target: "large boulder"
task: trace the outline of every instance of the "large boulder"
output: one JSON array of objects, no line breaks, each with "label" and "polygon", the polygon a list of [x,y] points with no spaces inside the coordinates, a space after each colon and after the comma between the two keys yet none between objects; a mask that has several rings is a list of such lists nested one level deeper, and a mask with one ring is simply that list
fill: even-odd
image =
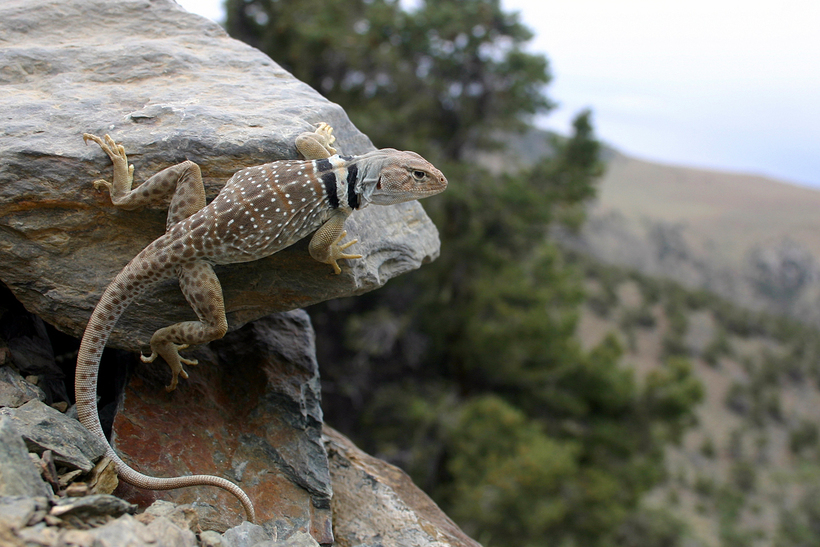
[{"label": "large boulder", "polygon": [[[136,212],[113,208],[107,193],[95,190],[93,180],[111,177],[111,162],[97,145],[84,146],[82,133],[109,134],[125,145],[138,182],[172,164],[188,159],[200,164],[209,200],[239,168],[297,156],[294,137],[324,121],[334,126],[339,150],[349,155],[371,151],[374,145],[352,125],[343,110],[291,76],[263,53],[228,36],[217,24],[187,12],[170,0],[5,0],[0,7],[0,158],[0,278],[28,309],[69,334],[80,335],[105,286],[136,253],[164,232],[166,208],[161,205]],[[330,298],[364,293],[438,255],[438,234],[419,204],[415,202],[388,207],[371,207],[354,214],[347,223],[348,237],[360,240],[351,250],[366,258],[344,262],[341,276],[309,257],[305,241],[264,260],[216,268],[224,290],[230,329],[271,313],[301,307]],[[111,345],[130,350],[144,349],[155,329],[195,317],[173,281],[151,289],[127,310],[111,337]]]}]

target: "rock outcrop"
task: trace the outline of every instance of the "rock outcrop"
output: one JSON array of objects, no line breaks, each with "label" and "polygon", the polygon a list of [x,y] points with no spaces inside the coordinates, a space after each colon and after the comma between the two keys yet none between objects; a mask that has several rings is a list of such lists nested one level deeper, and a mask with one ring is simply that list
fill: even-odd
[{"label": "rock outcrop", "polygon": [[339,547],[353,547],[365,545],[379,545],[385,547],[400,547],[411,545],[438,547],[481,547],[478,543],[467,536],[453,521],[449,519],[427,495],[415,486],[409,476],[398,468],[361,451],[348,439],[330,427],[324,426],[324,439],[330,462],[330,471],[335,493],[332,503],[337,541]]},{"label": "rock outcrop", "polygon": [[[288,74],[262,52],[229,37],[217,24],[186,12],[170,0],[125,0],[114,3],[97,0],[6,0],[0,7],[0,90],[0,251],[0,277],[28,309],[66,332],[79,336],[104,287],[139,250],[164,232],[165,210],[162,206],[135,212],[115,210],[106,192],[97,192],[91,182],[111,175],[110,161],[97,146],[84,146],[82,133],[109,134],[125,145],[138,182],[172,164],[189,159],[201,166],[209,200],[237,169],[280,159],[297,157],[293,139],[323,120],[334,126],[339,150],[351,155],[374,149],[370,141],[353,127],[343,110]],[[371,207],[353,215],[346,225],[350,238],[360,239],[354,250],[366,258],[345,263],[340,277],[309,257],[304,241],[265,260],[216,268],[224,290],[230,328],[234,330],[250,320],[328,299],[365,292],[438,256],[438,234],[418,202],[388,207]],[[130,350],[144,349],[152,333],[161,326],[195,317],[173,281],[150,290],[125,312],[111,338],[110,345]]]}]

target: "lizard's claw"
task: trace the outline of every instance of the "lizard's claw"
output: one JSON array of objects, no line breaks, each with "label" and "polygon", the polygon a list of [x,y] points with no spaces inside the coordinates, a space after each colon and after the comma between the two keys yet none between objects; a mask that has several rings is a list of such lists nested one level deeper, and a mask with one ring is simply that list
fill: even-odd
[{"label": "lizard's claw", "polygon": [[100,191],[106,188],[110,192],[112,191],[113,185],[112,183],[103,179],[99,179],[92,182],[92,183],[96,190]]}]

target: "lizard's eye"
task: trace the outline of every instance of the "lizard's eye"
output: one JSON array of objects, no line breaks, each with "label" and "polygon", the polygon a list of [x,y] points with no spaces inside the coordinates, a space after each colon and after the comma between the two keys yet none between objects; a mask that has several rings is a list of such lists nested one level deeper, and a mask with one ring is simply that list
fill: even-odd
[{"label": "lizard's eye", "polygon": [[423,171],[419,170],[415,170],[412,174],[413,178],[419,181],[423,180],[427,175],[427,173]]}]

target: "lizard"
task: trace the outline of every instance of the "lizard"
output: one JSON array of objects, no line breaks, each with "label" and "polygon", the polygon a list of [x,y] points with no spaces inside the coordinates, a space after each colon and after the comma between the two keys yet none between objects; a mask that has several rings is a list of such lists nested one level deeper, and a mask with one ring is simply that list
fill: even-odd
[{"label": "lizard", "polygon": [[211,202],[207,204],[200,166],[189,160],[160,171],[132,189],[135,168],[128,160],[124,147],[107,134],[103,138],[84,132],[84,142],[95,141],[113,162],[113,182],[97,179],[93,184],[99,190],[107,189],[113,205],[130,211],[171,195],[165,232],[134,257],[107,286],[87,323],[78,354],[74,386],[78,420],[107,446],[106,456],[113,461],[119,477],[125,482],[141,488],[163,490],[202,485],[221,487],[236,496],[244,507],[248,520],[255,522],[255,511],[249,496],[236,484],[224,478],[205,474],[158,479],[138,472],[122,461],[105,438],[98,415],[96,397],[100,356],[116,323],[128,305],[150,285],[177,276],[183,294],[196,313],[198,320],[179,323],[157,330],[150,339],[151,356],[140,356],[148,363],[160,355],[172,369],[168,392],[176,388],[179,378],[189,378],[183,366],[198,364],[179,355],[180,350],[224,337],[228,327],[221,287],[212,265],[253,261],[274,254],[314,232],[309,244],[309,254],[319,262],[331,265],[335,274],[342,273],[337,261],[357,259],[363,256],[344,252],[358,240],[341,243],[346,236],[343,224],[350,214],[370,204],[389,205],[434,195],[445,190],[448,181],[436,167],[414,152],[383,148],[357,156],[341,156],[332,145],[335,141],[332,127],[322,122],[315,131],[300,134],[294,144],[305,160],[282,160],[243,169],[234,174]]}]

